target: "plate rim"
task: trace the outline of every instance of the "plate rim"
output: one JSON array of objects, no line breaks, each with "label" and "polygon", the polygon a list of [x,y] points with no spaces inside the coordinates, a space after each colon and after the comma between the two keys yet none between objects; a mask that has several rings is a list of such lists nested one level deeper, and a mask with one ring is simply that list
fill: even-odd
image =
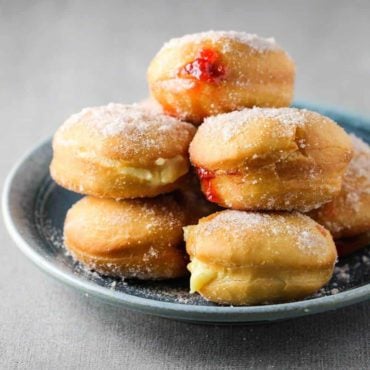
[{"label": "plate rim", "polygon": [[[158,316],[196,322],[215,322],[236,323],[277,320],[281,319],[307,315],[335,309],[364,301],[370,300],[370,283],[360,287],[350,289],[333,295],[292,302],[254,306],[207,306],[179,303],[161,301],[150,298],[141,297],[100,286],[91,281],[82,279],[77,275],[73,275],[72,271],[68,270],[64,271],[40,255],[21,234],[16,220],[12,218],[11,200],[10,195],[16,185],[15,180],[23,164],[27,162],[40,149],[51,144],[51,137],[38,143],[24,154],[11,169],[5,180],[2,195],[2,212],[5,225],[12,239],[20,250],[40,269],[56,279],[74,288],[113,304],[123,306],[127,308]],[[307,109],[332,111],[338,114],[368,123],[364,128],[370,130],[370,119],[363,116],[329,106],[302,102],[298,102],[294,105],[307,107]],[[364,127],[360,125],[352,125],[356,127]]]}]

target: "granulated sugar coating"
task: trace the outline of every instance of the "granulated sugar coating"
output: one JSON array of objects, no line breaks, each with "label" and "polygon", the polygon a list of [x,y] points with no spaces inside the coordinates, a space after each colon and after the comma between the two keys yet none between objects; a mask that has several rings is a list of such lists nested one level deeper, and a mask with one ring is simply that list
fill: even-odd
[{"label": "granulated sugar coating", "polygon": [[[93,229],[99,229],[115,227],[120,227],[123,236],[125,233],[125,229],[128,229],[130,225],[134,224],[143,223],[143,227],[146,235],[158,233],[164,234],[173,230],[180,229],[183,225],[184,213],[174,200],[175,198],[169,195],[160,197],[158,199],[134,199],[117,202],[117,205],[122,204],[122,207],[112,208],[104,212],[104,205],[97,204],[95,207],[90,209],[95,212],[90,215],[89,220],[92,224]],[[74,222],[81,222],[81,229],[84,225],[85,219],[79,219]],[[92,198],[86,198],[80,202],[88,201]]]},{"label": "granulated sugar coating", "polygon": [[312,219],[297,212],[293,212],[290,214],[246,212],[234,210],[226,210],[218,213],[215,217],[208,220],[206,219],[198,224],[194,230],[200,237],[209,236],[215,233],[226,235],[232,240],[244,240],[252,233],[261,233],[272,238],[283,235],[288,235],[291,241],[295,243],[297,248],[305,254],[321,256],[326,254],[328,244],[326,236],[316,230],[319,226]]},{"label": "granulated sugar coating", "polygon": [[164,44],[163,49],[182,46],[190,43],[195,44],[199,44],[207,41],[213,43],[217,43],[222,40],[224,44],[224,52],[229,51],[230,41],[236,41],[247,45],[255,51],[261,53],[269,51],[280,50],[280,48],[275,42],[274,38],[264,38],[257,35],[243,32],[227,31],[209,31],[200,33],[186,35],[179,38],[174,38]]},{"label": "granulated sugar coating", "polygon": [[[138,104],[128,105],[112,103],[105,106],[85,108],[80,112],[67,119],[57,132],[54,138],[54,147],[59,145],[65,148],[78,147],[73,150],[86,155],[103,150],[104,153],[114,151],[115,155],[108,156],[109,160],[120,158],[131,161],[133,156],[140,161],[146,158],[157,158],[161,156],[167,158],[186,154],[188,146],[195,132],[195,128],[190,124],[165,115]],[[81,149],[81,140],[83,142],[86,153]]]},{"label": "granulated sugar coating", "polygon": [[[250,109],[248,108],[207,118],[199,129],[202,133],[210,135],[219,135],[220,133],[225,143],[240,133],[244,126],[255,120],[262,119],[273,119],[278,121],[283,124],[281,128],[281,134],[284,135],[289,134],[293,128],[304,125],[307,122],[304,113],[308,111],[292,108],[282,108],[278,109],[274,108],[259,108],[255,107]],[[279,135],[278,131],[275,135]]]},{"label": "granulated sugar coating", "polygon": [[247,212],[242,212],[234,210],[226,210],[219,213],[209,221],[201,223],[197,226],[197,231],[199,234],[210,235],[216,231],[222,230],[228,232],[232,232],[235,238],[242,237],[245,232],[248,231],[256,225],[264,227],[268,226],[269,222],[271,221],[271,217],[267,214]]},{"label": "granulated sugar coating", "polygon": [[156,129],[160,131],[171,131],[177,125],[189,126],[189,124],[168,116],[162,114],[158,112],[154,112],[138,104],[129,105],[114,103],[110,103],[106,106],[90,107],[84,108],[78,113],[74,114],[68,119],[65,122],[61,129],[66,129],[78,123],[83,123],[98,131],[101,135],[112,136],[123,134],[132,136],[133,135],[141,136],[145,135],[146,131]]},{"label": "granulated sugar coating", "polygon": [[294,124],[296,125],[305,123],[305,118],[302,112],[308,112],[304,109],[290,108],[264,108],[254,107],[252,108],[246,108],[242,110],[229,113],[221,114],[214,117],[210,117],[205,120],[206,124],[209,120],[214,124],[223,124],[226,122],[231,122],[234,124],[242,124],[252,119],[259,118],[269,118],[276,119],[285,124]]}]

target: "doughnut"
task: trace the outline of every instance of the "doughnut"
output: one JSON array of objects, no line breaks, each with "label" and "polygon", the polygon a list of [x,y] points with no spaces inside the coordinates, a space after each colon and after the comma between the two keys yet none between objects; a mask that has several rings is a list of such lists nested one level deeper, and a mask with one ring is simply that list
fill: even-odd
[{"label": "doughnut", "polygon": [[205,117],[218,114],[255,106],[266,107],[280,107],[289,106],[292,101],[293,96],[295,73],[295,67],[294,63],[288,54],[278,46],[272,38],[265,39],[253,34],[230,31],[210,31],[173,39],[166,43],[150,63],[147,74],[150,93],[162,106],[166,113],[195,124],[201,123]]},{"label": "doughnut", "polygon": [[102,199],[88,196],[74,204],[67,214],[64,227],[64,235],[65,245],[74,258],[90,269],[94,270],[104,275],[127,278],[148,279],[164,279],[181,277],[187,275],[186,265],[187,258],[183,245],[183,234],[182,227],[186,225],[186,214],[172,195],[163,195],[156,198],[127,200]]},{"label": "doughnut", "polygon": [[353,157],[344,175],[342,188],[339,194],[330,202],[325,204],[318,209],[311,211],[310,216],[329,230],[335,239],[351,237],[370,231],[370,146],[351,133],[350,137],[353,145]]},{"label": "doughnut", "polygon": [[207,300],[220,304],[237,305],[251,305],[300,299],[312,294],[328,282],[332,275],[337,255],[334,243],[329,232],[310,218],[297,212],[263,213],[246,212],[234,210],[225,210],[201,219],[197,225],[184,227],[185,233],[186,248],[191,261],[188,268],[191,273],[190,286],[191,292],[197,292]]},{"label": "doughnut", "polygon": [[50,168],[51,175],[56,182],[65,188],[82,194],[119,199],[142,197],[151,197],[177,189],[184,176],[189,171],[188,146],[196,130],[191,124],[179,121],[174,118],[152,112],[137,105],[124,105],[111,103],[106,106],[86,108],[79,113],[71,116],[59,129],[54,136],[53,145],[53,157]]},{"label": "doughnut", "polygon": [[203,191],[208,199],[224,207],[242,210],[295,210],[306,212],[330,201],[340,191],[343,174],[351,158],[352,152],[350,139],[343,129],[330,119],[314,112],[292,108],[249,108],[208,118],[199,128],[190,145],[190,160],[196,168],[201,181]]}]

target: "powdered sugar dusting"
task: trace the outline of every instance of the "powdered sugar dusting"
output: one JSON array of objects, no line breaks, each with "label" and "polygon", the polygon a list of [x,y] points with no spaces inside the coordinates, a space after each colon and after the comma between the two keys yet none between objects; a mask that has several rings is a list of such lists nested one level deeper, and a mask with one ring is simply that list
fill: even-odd
[{"label": "powdered sugar dusting", "polygon": [[208,222],[199,224],[201,233],[204,233],[204,235],[210,235],[217,230],[221,229],[225,230],[232,231],[237,238],[240,232],[240,236],[241,235],[255,225],[267,225],[271,217],[270,215],[261,213],[246,212],[242,212],[234,210],[227,210],[221,212],[209,221]]},{"label": "powdered sugar dusting", "polygon": [[[62,146],[76,146],[80,156],[81,152],[79,147],[81,139],[92,138],[85,146],[86,155],[96,155],[101,149],[104,153],[107,145],[110,152],[116,152],[120,158],[130,161],[135,157],[140,162],[156,160],[160,157],[167,158],[186,154],[189,144],[195,133],[195,129],[193,125],[162,114],[141,104],[128,105],[111,103],[105,106],[85,108],[80,112],[71,116],[61,127],[55,135],[55,142]],[[77,130],[82,130],[82,134]],[[74,141],[76,137],[80,139]]]},{"label": "powdered sugar dusting", "polygon": [[249,124],[252,120],[261,119],[272,119],[277,120],[284,125],[290,130],[292,126],[303,126],[306,122],[305,114],[306,110],[293,108],[261,108],[255,107],[250,109],[248,108],[207,118],[201,126],[199,130],[206,134],[217,134],[221,133],[224,141],[228,141],[237,135],[243,127]]},{"label": "powdered sugar dusting", "polygon": [[289,234],[295,241],[296,245],[303,253],[313,255],[326,255],[327,247],[327,241],[324,235],[318,232],[316,228],[317,224],[309,218],[297,212],[289,214],[275,214],[252,212],[247,212],[232,210],[227,210],[219,213],[212,219],[199,224],[195,230],[203,235],[211,235],[216,232],[221,230],[236,239],[245,237],[249,233],[255,231],[257,227],[267,235],[272,238],[278,235]]},{"label": "powdered sugar dusting", "polygon": [[275,42],[274,38],[264,38],[257,35],[243,32],[229,31],[212,31],[186,35],[179,38],[174,38],[164,44],[163,49],[182,46],[189,43],[200,44],[207,40],[213,43],[217,43],[222,40],[224,43],[223,47],[225,52],[230,51],[230,40],[237,41],[247,45],[257,52],[262,53],[268,51],[280,50],[280,48]]},{"label": "powdered sugar dusting", "polygon": [[306,230],[304,230],[299,233],[297,246],[301,250],[307,254],[325,254],[325,251],[327,247],[327,243],[325,239],[323,238],[321,234],[313,233]]},{"label": "powdered sugar dusting", "polygon": [[[186,212],[176,199],[176,195],[169,194],[147,199],[134,199],[118,201],[106,199],[101,201],[97,201],[91,197],[86,197],[74,204],[70,212],[75,212],[78,216],[81,211],[88,211],[91,213],[88,221],[82,217],[69,217],[69,223],[73,222],[76,229],[83,233],[89,233],[89,230],[98,230],[105,235],[113,228],[120,230],[119,235],[121,242],[132,243],[133,238],[139,245],[141,241],[136,234],[132,234],[132,224],[141,225],[143,229],[140,237],[146,240],[157,235],[161,235],[161,239],[156,242],[167,242],[166,236],[170,233],[182,236],[182,227],[185,226]],[[156,251],[150,248],[146,257],[153,257]]]},{"label": "powdered sugar dusting", "polygon": [[77,124],[85,124],[96,130],[101,134],[105,136],[113,136],[121,134],[132,135],[143,135],[150,130],[156,129],[160,131],[168,131],[173,129],[174,125],[181,126],[190,126],[190,124],[180,121],[172,117],[167,116],[158,112],[155,112],[139,104],[128,105],[115,103],[109,103],[107,106],[89,107],[85,108],[80,112],[71,116],[63,125],[61,129],[66,129]]},{"label": "powdered sugar dusting", "polygon": [[[59,249],[64,247],[63,234],[61,230],[55,227],[50,219],[43,219],[42,222],[43,232],[45,236],[55,247],[59,248]],[[67,255],[69,254],[68,250],[65,250]],[[37,214],[36,217],[40,217]]]}]

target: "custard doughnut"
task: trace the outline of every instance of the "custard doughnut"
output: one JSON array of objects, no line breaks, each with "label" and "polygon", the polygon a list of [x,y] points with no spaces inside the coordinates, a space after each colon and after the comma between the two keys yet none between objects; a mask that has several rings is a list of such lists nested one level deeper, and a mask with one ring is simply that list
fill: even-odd
[{"label": "custard doughnut", "polygon": [[199,292],[205,299],[218,303],[236,305],[250,305],[299,299],[311,295],[328,282],[332,275],[337,255],[334,243],[329,232],[310,218],[297,212],[289,213],[256,213],[231,210],[225,210],[201,219],[198,225],[184,227],[186,248],[191,260],[188,268],[191,273],[191,292]]},{"label": "custard doughnut", "polygon": [[161,114],[154,113],[138,105],[125,105],[112,103],[106,106],[87,108],[69,118],[59,129],[54,136],[53,145],[53,158],[50,169],[53,179],[62,186],[73,191],[98,197],[106,197],[118,199],[142,197],[152,197],[162,193],[169,192],[179,187],[184,176],[189,171],[188,146],[196,130],[192,125]]},{"label": "custard doughnut", "polygon": [[67,213],[64,229],[65,246],[78,261],[101,274],[119,277],[145,279],[164,279],[181,277],[187,274],[186,267],[187,257],[183,248],[183,234],[182,227],[186,225],[186,215],[172,195],[163,195],[152,199],[141,199],[117,201],[113,199],[102,199],[89,196],[85,197],[74,205]]},{"label": "custard doughnut", "polygon": [[340,193],[329,203],[327,203],[318,209],[308,214],[319,223],[326,227],[332,234],[335,239],[346,237],[350,237],[370,231],[370,146],[354,135],[350,135],[353,146],[353,157],[344,175],[342,188]]},{"label": "custard doughnut", "polygon": [[343,174],[351,158],[351,145],[348,134],[332,120],[317,113],[293,108],[252,108],[208,118],[200,127],[190,145],[190,160],[197,167],[203,190],[209,200],[215,202],[224,207],[245,210],[292,210],[307,211],[316,208],[329,201],[340,192]]},{"label": "custard doughnut", "polygon": [[149,87],[152,95],[162,106],[166,113],[196,124],[201,123],[205,117],[253,106],[270,107],[278,107],[289,106],[292,101],[293,96],[295,73],[295,67],[294,63],[287,53],[278,46],[273,39],[265,39],[255,35],[242,32],[209,31],[173,39],[166,43],[151,62],[147,72]]}]

